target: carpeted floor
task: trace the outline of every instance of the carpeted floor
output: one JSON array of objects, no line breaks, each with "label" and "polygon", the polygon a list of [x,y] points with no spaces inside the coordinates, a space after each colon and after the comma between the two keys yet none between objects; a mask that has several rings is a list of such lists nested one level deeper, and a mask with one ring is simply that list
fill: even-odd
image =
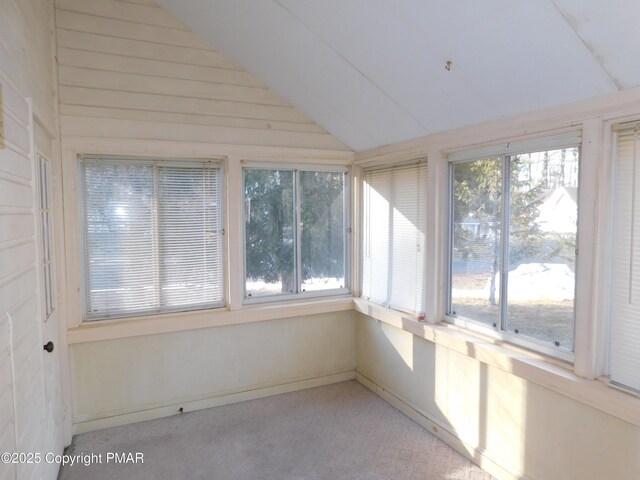
[{"label": "carpeted floor", "polygon": [[[357,382],[352,381],[194,412],[167,418],[77,435],[67,454],[103,454],[103,464],[66,466],[60,476],[62,480],[184,480],[323,479],[331,480],[374,479],[435,479],[489,480],[493,478]],[[106,452],[140,452],[144,454],[144,464],[106,464]]]}]

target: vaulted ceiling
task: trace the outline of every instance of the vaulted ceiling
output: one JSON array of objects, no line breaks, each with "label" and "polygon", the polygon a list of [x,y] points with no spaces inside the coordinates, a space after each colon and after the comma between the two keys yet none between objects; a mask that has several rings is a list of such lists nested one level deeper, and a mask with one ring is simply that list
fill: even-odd
[{"label": "vaulted ceiling", "polygon": [[640,1],[634,0],[298,0],[156,0],[212,45],[225,53],[354,150],[360,151],[470,124],[562,104],[640,85]]}]

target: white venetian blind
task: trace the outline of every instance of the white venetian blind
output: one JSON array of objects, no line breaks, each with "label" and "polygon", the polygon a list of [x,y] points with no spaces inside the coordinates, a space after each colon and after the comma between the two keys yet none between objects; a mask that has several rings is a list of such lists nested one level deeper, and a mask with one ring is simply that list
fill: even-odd
[{"label": "white venetian blind", "polygon": [[423,162],[375,170],[366,171],[364,177],[363,208],[363,267],[362,296],[374,302],[400,310],[416,313],[423,313],[425,309],[426,249],[426,228],[427,164]]},{"label": "white venetian blind", "polygon": [[85,224],[84,241],[86,320],[215,307],[223,304],[223,259],[221,175],[219,167],[213,162],[175,162],[132,159],[91,158],[83,161],[84,205]]},{"label": "white venetian blind", "polygon": [[640,189],[640,125],[634,124],[621,127],[617,133],[615,173],[615,198],[613,260],[613,268],[611,298],[612,303],[610,333],[610,375],[613,383],[640,392]]}]

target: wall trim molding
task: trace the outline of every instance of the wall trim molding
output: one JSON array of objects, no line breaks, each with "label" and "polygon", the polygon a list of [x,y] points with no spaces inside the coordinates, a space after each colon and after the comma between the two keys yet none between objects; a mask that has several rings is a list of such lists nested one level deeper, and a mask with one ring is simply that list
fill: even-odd
[{"label": "wall trim molding", "polygon": [[358,370],[355,374],[355,379],[364,386],[376,394],[392,406],[417,423],[471,461],[495,477],[500,480],[533,480],[520,472],[513,472],[507,469],[489,457],[484,449],[466,442],[450,427],[405,400],[395,393],[379,385]]},{"label": "wall trim molding", "polygon": [[318,298],[286,302],[276,302],[245,306],[237,310],[232,310],[224,308],[152,315],[122,319],[102,320],[84,322],[79,326],[69,328],[67,335],[69,345],[73,344],[139,336],[178,332],[205,328],[209,328],[312,315],[323,313],[332,313],[342,311],[349,311],[353,309],[353,299],[350,295],[342,297]]},{"label": "wall trim molding", "polygon": [[121,320],[111,320],[88,322],[68,330],[68,344],[73,344],[218,327],[351,310],[473,358],[483,363],[502,370],[632,424],[640,426],[640,398],[629,393],[610,388],[606,379],[587,379],[574,374],[570,364],[447,324],[431,324],[419,321],[411,315],[380,306],[360,298],[346,296],[342,298],[314,299],[307,301],[265,304],[245,306],[238,310],[220,309],[159,315]]},{"label": "wall trim molding", "polygon": [[355,153],[350,150],[335,150],[315,148],[263,146],[196,142],[190,141],[155,140],[90,137],[63,136],[62,143],[63,150],[89,154],[101,154],[155,156],[153,155],[184,157],[196,156],[201,157],[221,157],[232,156],[247,160],[260,161],[296,162],[300,163],[319,162],[340,165],[351,165],[355,157]]},{"label": "wall trim molding", "polygon": [[309,378],[300,379],[283,383],[274,383],[269,385],[230,392],[216,393],[203,398],[186,399],[159,406],[154,406],[125,413],[78,421],[74,419],[73,428],[74,435],[107,428],[166,417],[178,414],[178,410],[182,407],[184,413],[251,400],[282,394],[355,379],[357,375],[353,369],[346,371]]}]

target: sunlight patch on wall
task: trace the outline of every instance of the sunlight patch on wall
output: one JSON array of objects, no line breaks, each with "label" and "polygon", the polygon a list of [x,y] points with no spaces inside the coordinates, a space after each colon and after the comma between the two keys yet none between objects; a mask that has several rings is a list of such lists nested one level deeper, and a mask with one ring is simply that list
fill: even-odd
[{"label": "sunlight patch on wall", "polygon": [[413,337],[410,335],[405,335],[405,332],[396,328],[383,324],[382,327],[382,332],[389,341],[389,344],[393,346],[398,355],[403,361],[408,368],[412,371],[414,370],[414,365],[413,361],[414,357],[413,346]]}]

